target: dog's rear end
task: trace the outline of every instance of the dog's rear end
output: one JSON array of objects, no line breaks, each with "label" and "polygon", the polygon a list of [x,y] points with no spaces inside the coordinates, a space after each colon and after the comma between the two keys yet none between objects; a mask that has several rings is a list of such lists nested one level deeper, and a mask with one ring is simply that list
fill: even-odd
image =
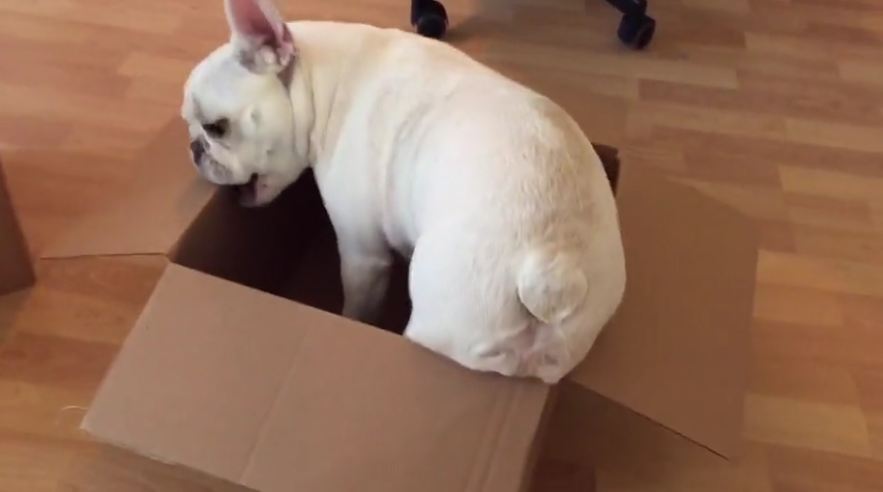
[{"label": "dog's rear end", "polygon": [[[612,191],[600,160],[573,120],[549,100],[520,98],[523,108],[515,104],[493,114],[464,125],[460,119],[456,132],[472,133],[476,151],[466,144],[455,151],[456,162],[437,160],[427,180],[431,189],[415,207],[430,219],[421,225],[411,265],[411,293],[414,309],[406,336],[469,367],[508,375],[536,377],[555,384],[584,358],[602,329],[620,304],[625,289],[625,266],[616,207]],[[472,114],[481,114],[479,100],[469,107]],[[506,108],[500,101],[490,101],[496,108]]]}]

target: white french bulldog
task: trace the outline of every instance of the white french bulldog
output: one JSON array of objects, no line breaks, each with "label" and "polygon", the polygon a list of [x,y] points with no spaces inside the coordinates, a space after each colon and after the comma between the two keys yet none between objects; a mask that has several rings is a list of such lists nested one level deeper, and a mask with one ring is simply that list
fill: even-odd
[{"label": "white french bulldog", "polygon": [[344,316],[371,321],[384,297],[394,248],[410,259],[410,294],[414,308],[404,336],[471,369],[557,382],[582,360],[622,300],[625,286],[624,257],[615,202],[600,159],[576,123],[557,104],[487,68],[448,45],[397,30],[334,22],[297,22],[286,24],[269,0],[225,0],[232,38],[195,67],[186,85],[182,115],[189,126],[193,159],[202,177],[219,185],[240,185],[244,205],[266,205],[311,166],[338,238],[345,300]]}]

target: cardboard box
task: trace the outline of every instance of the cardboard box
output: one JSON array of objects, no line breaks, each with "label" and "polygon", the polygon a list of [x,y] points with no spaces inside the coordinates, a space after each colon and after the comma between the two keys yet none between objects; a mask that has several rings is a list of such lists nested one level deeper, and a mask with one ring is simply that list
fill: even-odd
[{"label": "cardboard box", "polygon": [[[555,389],[536,382],[471,372],[396,335],[408,314],[404,268],[398,269],[382,330],[333,315],[341,305],[334,235],[311,176],[305,176],[270,207],[254,210],[240,208],[228,193],[199,182],[188,160],[185,129],[172,124],[144,155],[145,177],[123,202],[88,220],[46,253],[56,257],[96,254],[167,254],[169,264],[93,402],[82,426],[95,437],[161,460],[184,465],[263,491],[518,491],[529,486],[533,464],[554,405],[566,411],[570,422],[593,418],[580,406],[593,391],[721,455],[730,456],[738,449],[757,244],[746,219],[715,201],[645,170],[618,165],[614,149],[598,147],[616,184],[630,280],[623,306],[583,364]],[[591,439],[574,428],[566,430],[576,439]]]},{"label": "cardboard box", "polygon": [[26,243],[18,222],[7,186],[2,164],[0,161],[0,295],[30,286],[34,280],[34,272]]}]

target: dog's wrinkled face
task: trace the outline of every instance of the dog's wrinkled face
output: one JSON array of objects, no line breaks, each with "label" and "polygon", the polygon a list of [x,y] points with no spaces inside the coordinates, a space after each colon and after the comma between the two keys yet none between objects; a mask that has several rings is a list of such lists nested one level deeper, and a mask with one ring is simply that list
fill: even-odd
[{"label": "dog's wrinkled face", "polygon": [[231,42],[212,53],[193,70],[186,84],[181,113],[188,126],[192,158],[201,176],[217,185],[235,185],[240,191],[240,198],[243,205],[258,206],[270,202],[286,187],[300,175],[306,163],[295,162],[293,109],[285,82],[285,73],[292,68],[294,49],[292,37],[275,8],[266,0],[226,0],[227,14],[232,33]]}]

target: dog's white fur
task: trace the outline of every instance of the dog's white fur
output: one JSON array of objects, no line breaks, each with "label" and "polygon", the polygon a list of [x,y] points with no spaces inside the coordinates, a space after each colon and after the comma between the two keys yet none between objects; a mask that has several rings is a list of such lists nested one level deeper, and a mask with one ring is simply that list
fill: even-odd
[{"label": "dog's white fur", "polygon": [[[285,24],[269,0],[226,0],[232,39],[196,66],[186,85],[182,113],[193,139],[204,143],[207,151],[197,164],[202,175],[213,183],[252,186],[245,200],[251,205],[267,204],[311,166],[339,241],[346,316],[371,321],[386,291],[392,248],[411,258],[409,287],[414,308],[404,336],[469,368],[557,382],[582,360],[621,301],[625,286],[624,258],[615,203],[601,161],[576,123],[554,102],[490,70],[454,48],[401,31],[348,23],[300,22]],[[229,129],[223,136],[208,135],[202,125],[226,117]]]}]

